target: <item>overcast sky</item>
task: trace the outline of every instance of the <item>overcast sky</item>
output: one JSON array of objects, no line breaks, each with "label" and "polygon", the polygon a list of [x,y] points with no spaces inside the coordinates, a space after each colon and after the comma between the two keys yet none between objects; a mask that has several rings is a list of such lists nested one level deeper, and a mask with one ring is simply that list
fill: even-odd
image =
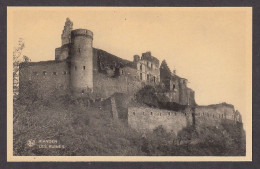
[{"label": "overcast sky", "polygon": [[61,46],[61,35],[66,18],[69,17],[73,23],[73,29],[84,28],[93,31],[94,35],[93,45],[108,52],[125,59],[132,60],[134,55],[149,51],[161,61],[165,59],[171,70],[176,69],[177,74],[188,79],[190,83],[188,84],[195,92],[196,102],[201,105],[214,104],[224,102],[233,104],[243,115],[243,121],[251,106],[252,106],[249,98],[251,90],[251,58],[250,54],[251,50],[250,46],[251,28],[251,9],[247,8],[112,8],[57,8],[18,8],[10,10],[8,14],[12,19],[7,20],[13,25],[8,30],[14,45],[19,38],[23,38],[26,46],[23,53],[32,59],[32,61],[54,60],[55,56],[55,48]]}]

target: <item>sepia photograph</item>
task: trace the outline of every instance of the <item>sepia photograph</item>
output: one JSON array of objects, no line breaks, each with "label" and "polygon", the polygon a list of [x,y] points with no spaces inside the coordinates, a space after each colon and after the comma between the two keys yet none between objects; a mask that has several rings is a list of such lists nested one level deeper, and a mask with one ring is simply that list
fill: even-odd
[{"label": "sepia photograph", "polygon": [[7,161],[252,161],[252,7],[246,7],[56,7],[7,7],[7,14],[7,144]]}]

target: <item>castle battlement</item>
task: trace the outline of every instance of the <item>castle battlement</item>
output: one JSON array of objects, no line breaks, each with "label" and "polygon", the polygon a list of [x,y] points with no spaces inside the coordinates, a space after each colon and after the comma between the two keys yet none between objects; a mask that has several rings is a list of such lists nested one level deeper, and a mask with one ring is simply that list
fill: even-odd
[{"label": "castle battlement", "polygon": [[77,30],[72,30],[71,32],[71,36],[72,38],[76,36],[84,36],[91,37],[93,40],[93,32],[89,30],[85,29],[75,29]]}]

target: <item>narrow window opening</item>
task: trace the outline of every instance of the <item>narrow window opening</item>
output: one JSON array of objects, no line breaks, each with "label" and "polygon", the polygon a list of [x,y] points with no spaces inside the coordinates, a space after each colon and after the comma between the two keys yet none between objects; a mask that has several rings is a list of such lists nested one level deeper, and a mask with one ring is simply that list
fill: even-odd
[{"label": "narrow window opening", "polygon": [[47,73],[46,71],[43,71],[43,72],[44,77]]},{"label": "narrow window opening", "polygon": [[75,70],[77,70],[77,66],[75,66]]},{"label": "narrow window opening", "polygon": [[169,111],[168,113],[169,117],[171,114]]},{"label": "narrow window opening", "polygon": [[85,68],[87,67],[83,66],[83,70],[85,70]]},{"label": "narrow window opening", "polygon": [[152,111],[151,114],[152,115],[153,115]]},{"label": "narrow window opening", "polygon": [[135,112],[133,112],[133,115],[135,115]]},{"label": "narrow window opening", "polygon": [[142,80],[142,73],[140,73],[140,80]]},{"label": "narrow window opening", "polygon": [[65,71],[62,73],[65,75],[68,73]]},{"label": "narrow window opening", "polygon": [[79,47],[78,50],[79,54],[81,51],[81,49]]},{"label": "narrow window opening", "polygon": [[57,75],[57,72],[53,72],[53,75]]},{"label": "narrow window opening", "polygon": [[176,89],[175,88],[175,84],[173,84],[173,89],[172,90]]}]

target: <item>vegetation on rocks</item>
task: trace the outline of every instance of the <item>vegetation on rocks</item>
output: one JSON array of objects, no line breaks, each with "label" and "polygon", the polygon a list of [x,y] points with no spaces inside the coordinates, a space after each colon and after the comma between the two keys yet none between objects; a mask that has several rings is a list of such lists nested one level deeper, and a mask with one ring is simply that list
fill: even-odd
[{"label": "vegetation on rocks", "polygon": [[[101,102],[96,102],[90,105],[87,98],[73,98],[69,96],[54,97],[44,100],[35,96],[32,99],[21,97],[14,102],[14,141],[14,155],[36,155],[40,156],[44,155],[75,156],[83,155],[100,156],[107,156],[111,155],[116,156],[141,156],[146,155],[150,156],[159,155],[163,156],[200,155],[204,156],[209,155],[233,155],[231,156],[245,155],[245,136],[241,124],[232,124],[223,122],[218,128],[202,126],[195,128],[195,126],[190,126],[179,132],[177,136],[166,132],[161,125],[152,132],[144,134],[139,133],[129,127],[126,122],[116,121],[112,119],[109,110],[102,110]],[[39,148],[38,140],[57,140],[57,144],[64,145],[64,148]],[[35,146],[28,146],[28,140],[32,139],[36,141]]]}]

